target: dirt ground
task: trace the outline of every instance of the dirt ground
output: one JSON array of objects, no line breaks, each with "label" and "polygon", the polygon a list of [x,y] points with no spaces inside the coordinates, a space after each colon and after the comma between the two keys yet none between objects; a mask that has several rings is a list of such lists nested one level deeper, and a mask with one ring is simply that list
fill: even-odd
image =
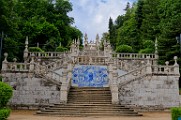
[{"label": "dirt ground", "polygon": [[139,117],[61,117],[45,116],[41,116],[35,115],[35,111],[15,110],[17,111],[12,111],[12,112],[9,118],[7,119],[10,120],[171,120],[171,116],[170,112],[149,112],[143,113],[143,116]]}]

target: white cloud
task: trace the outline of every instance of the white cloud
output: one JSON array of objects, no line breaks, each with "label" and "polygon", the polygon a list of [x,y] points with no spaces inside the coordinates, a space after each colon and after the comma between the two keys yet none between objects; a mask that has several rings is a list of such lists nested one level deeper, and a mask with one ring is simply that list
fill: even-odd
[{"label": "white cloud", "polygon": [[108,30],[108,24],[110,16],[112,18],[113,18],[114,21],[118,15],[124,14],[124,9],[128,1],[130,2],[136,0],[70,0],[70,1],[73,5],[73,11],[69,13],[69,16],[73,17],[75,22],[75,26],[82,31],[83,34],[87,33],[89,38],[89,40],[94,40],[96,36],[97,33],[101,36],[103,32],[107,32]]}]

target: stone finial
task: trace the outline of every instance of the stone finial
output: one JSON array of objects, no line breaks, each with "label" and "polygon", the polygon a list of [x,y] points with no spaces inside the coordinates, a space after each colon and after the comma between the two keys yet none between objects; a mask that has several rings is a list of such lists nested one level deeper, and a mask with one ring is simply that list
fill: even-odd
[{"label": "stone finial", "polygon": [[167,67],[169,65],[169,61],[167,61],[165,63]]},{"label": "stone finial", "polygon": [[23,57],[25,62],[26,62],[28,55],[28,36],[26,36],[25,44],[25,48]]},{"label": "stone finial", "polygon": [[59,46],[62,46],[60,41]]},{"label": "stone finial", "polygon": [[97,33],[96,38],[96,42],[99,42],[99,35]]},{"label": "stone finial", "polygon": [[18,62],[17,61],[17,59],[15,58],[13,58],[14,63]]},{"label": "stone finial", "polygon": [[80,44],[80,40],[78,36],[77,43],[78,47]]},{"label": "stone finial", "polygon": [[85,32],[84,41],[84,45],[87,45],[88,43],[88,38],[86,33]]},{"label": "stone finial", "polygon": [[156,37],[155,44],[155,54],[158,54],[158,41]]},{"label": "stone finial", "polygon": [[174,58],[175,63],[174,64],[175,66],[179,64],[177,62],[178,58],[177,55],[176,57],[175,55]]},{"label": "stone finial", "polygon": [[86,32],[84,38],[86,42],[88,39],[87,33]]},{"label": "stone finial", "polygon": [[2,62],[9,62],[7,60],[8,54],[9,53],[4,53],[4,61]]},{"label": "stone finial", "polygon": [[28,45],[28,36],[26,36],[25,46],[26,45]]},{"label": "stone finial", "polygon": [[2,63],[2,70],[7,70],[8,66],[7,63],[8,65],[7,56],[8,58],[8,53],[4,53],[4,61]]}]

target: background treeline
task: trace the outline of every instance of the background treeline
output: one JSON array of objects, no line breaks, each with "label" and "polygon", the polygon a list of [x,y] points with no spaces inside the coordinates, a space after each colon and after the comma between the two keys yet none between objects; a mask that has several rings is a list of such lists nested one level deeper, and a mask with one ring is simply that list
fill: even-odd
[{"label": "background treeline", "polygon": [[[105,39],[106,37],[110,39],[111,44],[116,51],[121,52],[125,52],[148,53],[154,53],[154,43],[157,37],[158,43],[159,64],[165,64],[165,61],[170,61],[170,63],[173,63],[173,57],[177,55],[180,59],[181,58],[181,54],[180,50],[179,43],[177,43],[176,37],[177,35],[178,37],[181,32],[181,1],[179,0],[139,0],[131,6],[128,2],[125,10],[125,14],[123,15],[119,15],[115,21],[114,22],[112,18],[109,19],[109,30],[108,34],[104,33],[103,36]],[[179,63],[181,63],[180,60],[179,58]]]},{"label": "background treeline", "polygon": [[[9,55],[8,59],[11,60],[15,57],[20,61],[22,60],[25,40],[26,36],[30,37],[29,38],[29,47],[35,47],[38,45],[43,51],[47,51],[66,50],[70,46],[72,39],[78,38],[82,38],[82,33],[75,27],[70,26],[75,20],[67,15],[68,12],[72,11],[72,6],[70,2],[66,0],[0,0],[0,38],[3,38],[2,45],[2,58],[4,52],[7,52]],[[60,44],[65,47],[57,49]]]}]

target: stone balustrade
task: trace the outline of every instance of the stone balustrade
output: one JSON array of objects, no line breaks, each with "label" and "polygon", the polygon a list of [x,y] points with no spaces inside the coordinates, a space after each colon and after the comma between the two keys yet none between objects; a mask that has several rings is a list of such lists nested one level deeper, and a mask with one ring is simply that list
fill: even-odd
[{"label": "stone balustrade", "polygon": [[28,72],[30,67],[30,63],[22,63],[10,62],[8,62],[3,64],[6,64],[6,68],[3,68],[2,71],[15,72]]},{"label": "stone balustrade", "polygon": [[149,56],[149,58],[155,60],[153,59],[157,59],[157,55],[153,54],[146,54],[132,53],[112,53],[112,57],[115,57],[121,59],[132,59],[130,60],[139,59],[147,59]]},{"label": "stone balustrade", "polygon": [[47,65],[46,64],[46,69],[48,69],[50,71],[55,70],[63,66],[63,60],[65,59],[60,59],[62,60],[58,60]]},{"label": "stone balustrade", "polygon": [[127,73],[118,77],[117,80],[117,85],[126,83],[133,79],[134,77],[134,79],[141,76],[146,74],[147,66],[143,66],[143,67],[138,68]]},{"label": "stone balustrade", "polygon": [[55,72],[50,72],[44,76],[46,76],[46,78],[47,78],[55,80],[62,83],[63,81],[63,76]]},{"label": "stone balustrade", "polygon": [[28,56],[30,56],[34,55],[35,57],[42,58],[57,58],[57,57],[61,58],[65,56],[65,54],[68,54],[68,52],[28,52]]},{"label": "stone balustrade", "polygon": [[175,76],[175,71],[174,70],[175,66],[169,66],[157,65],[153,65],[152,68],[152,73],[155,74],[170,74],[168,75],[174,74]]},{"label": "stone balustrade", "polygon": [[77,56],[79,57],[74,57],[74,59],[75,63],[83,65],[85,64],[86,65],[103,65],[107,64],[107,60],[106,62],[107,57],[98,57],[94,56],[92,57],[88,56],[90,57],[86,56]]},{"label": "stone balustrade", "polygon": [[84,55],[91,56],[104,56],[104,51],[100,51],[94,50],[91,51],[89,50],[85,51],[79,51],[79,55],[82,56],[86,56]]}]

